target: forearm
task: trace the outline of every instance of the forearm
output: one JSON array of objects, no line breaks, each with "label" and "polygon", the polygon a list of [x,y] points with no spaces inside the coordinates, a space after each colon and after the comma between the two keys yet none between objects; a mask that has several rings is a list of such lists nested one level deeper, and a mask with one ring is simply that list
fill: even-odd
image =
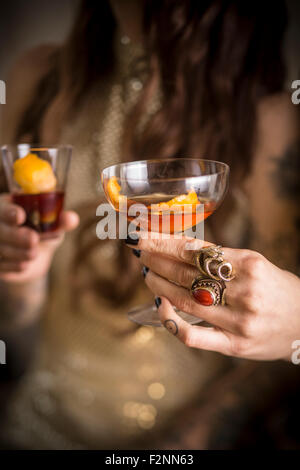
[{"label": "forearm", "polygon": [[299,275],[300,261],[300,239],[299,224],[300,188],[299,184],[300,140],[295,140],[276,153],[273,149],[269,154],[265,151],[256,158],[252,177],[248,187],[249,199],[249,207],[252,224],[249,248],[259,252],[275,265],[281,268]]},{"label": "forearm", "polygon": [[0,280],[0,333],[5,334],[17,329],[24,327],[38,319],[45,303],[47,292],[47,277],[43,277],[33,281],[22,283],[11,283]]},{"label": "forearm", "polygon": [[298,232],[290,230],[282,233],[268,234],[268,238],[257,230],[253,231],[253,235],[250,241],[249,248],[262,254],[270,261],[277,266],[294,274],[299,275],[300,271],[300,255],[299,246],[300,238]]}]

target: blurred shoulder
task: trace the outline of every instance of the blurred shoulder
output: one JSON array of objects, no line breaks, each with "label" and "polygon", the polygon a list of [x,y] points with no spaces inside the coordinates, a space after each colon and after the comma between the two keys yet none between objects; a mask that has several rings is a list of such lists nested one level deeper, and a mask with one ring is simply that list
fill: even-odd
[{"label": "blurred shoulder", "polygon": [[9,80],[17,79],[23,78],[23,73],[26,74],[26,78],[30,76],[33,80],[40,78],[48,70],[51,65],[51,60],[54,54],[59,51],[59,46],[54,44],[43,44],[27,50],[23,52],[20,56],[18,56],[11,69]]},{"label": "blurred shoulder", "polygon": [[300,122],[300,105],[298,106],[292,103],[291,96],[288,92],[273,95],[265,98],[259,103],[257,113],[258,139],[258,144],[262,150],[268,150],[268,152],[275,156],[280,156],[284,151],[288,147],[299,140]]},{"label": "blurred shoulder", "polygon": [[59,51],[59,46],[52,44],[44,44],[25,51],[19,56],[13,64],[6,80],[6,104],[2,114],[1,136],[1,140],[7,142],[11,142],[17,126],[23,114],[31,102],[39,84],[43,77],[47,75],[53,65],[53,62]]}]

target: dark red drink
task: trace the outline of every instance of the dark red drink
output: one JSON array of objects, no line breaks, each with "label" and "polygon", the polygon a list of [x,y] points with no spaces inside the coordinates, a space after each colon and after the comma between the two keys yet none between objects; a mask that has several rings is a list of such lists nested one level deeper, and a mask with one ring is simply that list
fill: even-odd
[{"label": "dark red drink", "polygon": [[54,191],[44,193],[34,194],[16,193],[12,195],[14,202],[22,207],[25,211],[27,216],[25,225],[39,232],[49,232],[57,229],[59,220],[59,216],[63,208],[64,192]]}]

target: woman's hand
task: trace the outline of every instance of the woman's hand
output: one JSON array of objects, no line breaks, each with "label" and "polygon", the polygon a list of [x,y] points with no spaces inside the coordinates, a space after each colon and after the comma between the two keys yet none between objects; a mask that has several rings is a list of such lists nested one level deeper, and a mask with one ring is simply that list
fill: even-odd
[{"label": "woman's hand", "polygon": [[33,230],[27,227],[19,227],[24,223],[26,216],[22,207],[12,203],[9,195],[0,195],[0,280],[10,282],[17,282],[26,283],[41,278],[47,274],[55,251],[61,243],[65,232],[72,230],[78,225],[79,219],[77,213],[69,211],[62,213],[59,230],[56,232],[57,237],[46,240],[41,240],[39,234]]},{"label": "woman's hand", "polygon": [[[162,322],[167,329],[188,346],[203,349],[215,351],[227,355],[259,360],[291,359],[293,342],[300,339],[300,279],[291,273],[279,269],[260,254],[249,250],[223,248],[225,260],[232,263],[236,276],[232,281],[226,283],[226,305],[205,307],[196,302],[189,292],[193,279],[200,274],[194,264],[194,251],[210,244],[188,238],[174,239],[162,239],[160,234],[158,239],[151,238],[145,239],[141,238],[135,248],[141,251],[139,261],[150,270],[144,270],[145,281],[156,297],[156,302],[159,306],[158,311]],[[177,315],[172,306],[198,317],[214,326],[211,328],[190,325]]]}]

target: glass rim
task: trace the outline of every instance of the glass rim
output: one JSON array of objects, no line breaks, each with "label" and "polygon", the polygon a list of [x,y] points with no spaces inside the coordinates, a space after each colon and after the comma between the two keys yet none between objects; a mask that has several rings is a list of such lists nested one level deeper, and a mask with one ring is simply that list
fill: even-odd
[{"label": "glass rim", "polygon": [[36,151],[49,150],[63,148],[70,150],[73,150],[74,146],[70,144],[52,144],[46,145],[33,143],[19,142],[21,143],[5,144],[1,145],[0,149],[2,150],[0,151],[12,148],[17,148],[20,146],[24,145],[29,146],[32,150],[36,149]]},{"label": "glass rim", "polygon": [[220,175],[227,172],[230,173],[230,168],[228,164],[215,160],[203,159],[199,158],[183,157],[182,158],[178,157],[179,158],[161,159],[155,159],[143,160],[131,161],[119,163],[106,167],[101,170],[101,176],[103,179],[105,171],[115,168],[119,167],[120,168],[134,165],[138,164],[157,163],[168,163],[181,161],[200,162],[216,164],[221,165],[222,169],[213,173],[206,174],[194,176],[186,176],[171,178],[136,178],[130,177],[126,178],[118,176],[117,178],[121,181],[145,181],[143,182],[152,181],[175,181],[187,179],[198,179],[204,177],[211,176]]}]

